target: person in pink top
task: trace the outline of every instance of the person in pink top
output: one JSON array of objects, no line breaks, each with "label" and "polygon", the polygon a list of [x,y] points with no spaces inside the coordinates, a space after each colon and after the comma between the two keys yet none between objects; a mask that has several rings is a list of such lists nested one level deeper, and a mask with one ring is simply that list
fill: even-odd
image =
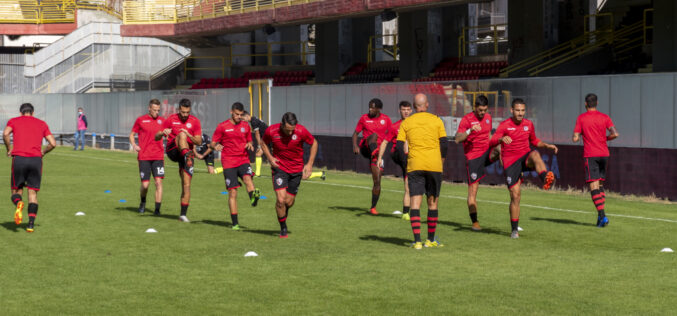
[{"label": "person in pink top", "polygon": [[[353,154],[360,154],[364,157],[370,160],[370,168],[373,180],[372,195],[371,206],[369,212],[374,215],[378,214],[376,208],[380,195],[381,187],[380,183],[381,179],[383,166],[378,166],[378,155],[380,145],[387,136],[392,124],[391,120],[386,114],[382,113],[383,105],[382,100],[375,98],[368,103],[369,109],[368,113],[362,115],[358,121],[352,136]],[[362,133],[362,139],[358,145],[357,139],[360,133]]]},{"label": "person in pink top", "polygon": [[477,202],[476,198],[480,180],[485,177],[485,168],[497,160],[499,152],[496,147],[493,151],[489,146],[489,143],[492,126],[492,118],[488,111],[488,100],[486,96],[480,94],[477,98],[473,112],[469,113],[462,118],[455,136],[455,143],[463,143],[463,147],[466,160],[466,165],[468,181],[468,195],[467,202],[469,213],[472,223],[471,229],[476,231],[482,230],[477,218]]},{"label": "person in pink top", "polygon": [[[34,224],[38,209],[37,193],[40,189],[42,173],[42,157],[56,147],[55,139],[45,122],[33,116],[34,108],[30,103],[24,103],[20,107],[21,116],[10,119],[3,132],[3,138],[8,157],[12,157],[11,182],[11,200],[16,206],[14,217],[16,225],[20,225],[22,221],[24,204],[22,200],[23,188],[28,187],[28,211],[29,221],[26,227],[26,232],[34,232]],[[48,141],[48,146],[43,149],[42,144],[43,138]]]},{"label": "person in pink top", "polygon": [[[151,175],[153,176],[156,188],[155,195],[155,208],[154,215],[160,215],[160,211],[163,191],[162,183],[164,176],[164,148],[162,140],[156,140],[155,135],[162,130],[164,119],[159,116],[161,105],[159,99],[153,99],[149,101],[148,110],[148,114],[138,117],[133,125],[132,130],[129,136],[129,140],[134,150],[138,153],[137,157],[141,182],[140,193],[140,204],[138,212],[145,213],[146,196],[148,191]],[[137,146],[135,137],[138,133],[139,143]]]},{"label": "person in pink top", "polygon": [[85,134],[88,127],[88,123],[82,107],[78,107],[78,115],[76,119],[77,121],[77,129],[75,135],[75,143],[74,150],[77,150],[78,145],[80,145],[80,151],[84,150],[85,140]]},{"label": "person in pink top", "polygon": [[576,122],[572,139],[574,143],[578,142],[582,135],[584,149],[583,156],[584,160],[585,180],[589,186],[593,202],[598,212],[597,227],[603,228],[608,225],[609,221],[605,214],[605,192],[603,186],[606,176],[607,165],[609,157],[609,151],[607,142],[612,140],[618,137],[618,133],[610,117],[596,109],[598,102],[596,94],[588,94],[585,98],[585,102],[586,112],[578,116]]},{"label": "person in pink top", "polygon": [[556,155],[558,151],[557,146],[542,141],[536,137],[533,123],[525,118],[526,105],[523,99],[515,98],[511,105],[512,117],[501,122],[490,141],[489,146],[494,147],[501,143],[501,157],[511,200],[509,208],[512,232],[511,238],[519,238],[518,227],[520,211],[522,172],[535,169],[544,183],[543,189],[547,190],[551,188],[555,178],[552,171],[548,171],[538,151],[530,147],[551,149]]},{"label": "person in pink top", "polygon": [[241,186],[237,178],[241,179],[245,184],[247,192],[249,196],[251,205],[256,207],[260,196],[260,192],[255,186],[252,178],[254,175],[249,160],[249,152],[254,150],[252,142],[252,135],[250,127],[248,123],[242,119],[244,111],[244,105],[239,102],[235,102],[231,107],[231,118],[219,124],[214,131],[212,138],[211,147],[215,150],[221,152],[221,160],[227,191],[228,189],[228,202],[232,223],[232,230],[240,230],[238,218],[237,189]]}]

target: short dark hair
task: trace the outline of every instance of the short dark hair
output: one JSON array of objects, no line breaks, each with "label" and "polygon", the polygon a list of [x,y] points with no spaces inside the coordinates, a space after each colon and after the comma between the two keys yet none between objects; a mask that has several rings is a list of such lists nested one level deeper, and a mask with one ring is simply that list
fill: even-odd
[{"label": "short dark hair", "polygon": [[477,97],[475,102],[475,106],[488,106],[489,102],[487,97],[485,95],[481,95]]},{"label": "short dark hair", "polygon": [[587,107],[596,107],[598,102],[597,96],[594,94],[592,93],[588,93],[585,98],[585,102]]},{"label": "short dark hair", "polygon": [[190,108],[191,106],[191,101],[185,98],[180,100],[179,105],[181,107],[185,107]]},{"label": "short dark hair", "polygon": [[152,99],[149,101],[149,105],[161,105],[161,102],[157,99]]},{"label": "short dark hair", "polygon": [[287,124],[294,126],[297,125],[298,122],[295,114],[291,112],[285,112],[287,113],[283,114],[281,121],[282,125]]},{"label": "short dark hair", "polygon": [[34,111],[34,108],[32,104],[30,103],[22,103],[20,107],[20,113],[23,114],[30,113],[31,115]]},{"label": "short dark hair", "polygon": [[381,100],[377,98],[376,98],[369,100],[369,105],[374,104],[375,107],[379,109],[381,109],[383,108],[383,104]]},{"label": "short dark hair", "polygon": [[243,115],[250,115],[250,113],[248,111],[244,110],[243,113]]},{"label": "short dark hair", "polygon": [[231,109],[232,110],[244,111],[244,106],[243,104],[239,102],[236,102],[232,104]]},{"label": "short dark hair", "polygon": [[401,101],[399,104],[399,106],[400,108],[405,107],[411,107],[411,103],[410,102],[405,100],[406,101]]},{"label": "short dark hair", "polygon": [[526,105],[526,104],[523,99],[519,98],[514,98],[516,99],[513,99],[511,106],[511,108],[515,108],[513,107],[517,104],[522,104]]}]

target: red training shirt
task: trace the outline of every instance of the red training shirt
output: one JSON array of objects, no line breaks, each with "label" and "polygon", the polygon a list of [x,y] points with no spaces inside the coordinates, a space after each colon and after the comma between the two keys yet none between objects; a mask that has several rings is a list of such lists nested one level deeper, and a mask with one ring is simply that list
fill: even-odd
[{"label": "red training shirt", "polygon": [[464,154],[467,160],[475,159],[481,157],[489,148],[489,143],[492,126],[492,118],[489,113],[485,113],[481,121],[477,118],[476,113],[472,112],[467,114],[462,118],[456,133],[464,133],[473,126],[479,124],[482,130],[478,131],[472,131],[463,143]]},{"label": "red training shirt", "polygon": [[12,156],[31,157],[42,157],[42,141],[44,137],[52,134],[45,122],[32,116],[20,116],[11,119],[7,122],[7,126],[12,128],[13,140],[13,147],[11,152]]},{"label": "red training shirt", "polygon": [[391,143],[392,144],[391,148],[391,152],[395,152],[396,147],[395,145],[397,141],[397,137],[399,130],[399,128],[403,120],[402,119],[392,124],[388,130],[385,140]]},{"label": "red training shirt", "polygon": [[377,139],[377,143],[380,147],[381,142],[385,139],[390,128],[392,124],[391,120],[386,114],[380,113],[379,117],[370,118],[368,114],[363,114],[360,118],[354,131],[358,133],[362,132],[363,139],[360,144],[366,140],[370,135],[376,133],[378,137]]},{"label": "red training shirt", "polygon": [[584,147],[584,158],[593,157],[606,157],[610,155],[607,144],[607,130],[614,125],[610,117],[605,114],[595,110],[596,111],[588,111],[579,115],[576,121],[574,132],[582,135]]},{"label": "red training shirt", "polygon": [[139,140],[139,146],[141,149],[138,153],[137,159],[141,161],[164,160],[164,149],[162,140],[155,140],[155,135],[163,129],[163,119],[159,116],[155,119],[148,114],[146,114],[137,118],[132,128],[132,132],[137,133]]},{"label": "red training shirt", "polygon": [[513,141],[509,144],[501,143],[501,156],[504,167],[506,169],[519,159],[531,151],[530,144],[536,146],[540,141],[535,134],[535,129],[533,123],[525,117],[519,125],[515,124],[511,117],[501,122],[490,141],[490,147],[493,147],[499,144],[499,140],[505,136],[509,136]]},{"label": "red training shirt", "polygon": [[[164,121],[163,128],[171,128],[172,130],[168,138],[167,143],[167,147],[170,148],[174,147],[174,141],[176,137],[180,132],[180,129],[185,129],[192,135],[201,137],[202,135],[201,122],[194,116],[190,114],[188,118],[184,123],[180,118],[178,113],[176,113],[171,115]],[[187,140],[190,147],[194,147],[192,141],[189,137]]]},{"label": "red training shirt", "polygon": [[249,163],[249,155],[245,147],[248,142],[252,142],[252,136],[250,127],[247,122],[241,121],[237,124],[233,124],[230,119],[219,124],[215,130],[212,137],[212,141],[222,145],[221,158],[222,165],[224,169],[234,168],[244,164]]},{"label": "red training shirt", "polygon": [[303,126],[297,123],[295,130],[292,135],[287,136],[281,131],[280,122],[269,127],[266,131],[263,137],[263,142],[267,144],[272,144],[273,156],[278,159],[278,164],[280,169],[288,173],[298,173],[303,171],[304,162],[303,161],[303,142],[312,145],[314,142],[314,136]]}]

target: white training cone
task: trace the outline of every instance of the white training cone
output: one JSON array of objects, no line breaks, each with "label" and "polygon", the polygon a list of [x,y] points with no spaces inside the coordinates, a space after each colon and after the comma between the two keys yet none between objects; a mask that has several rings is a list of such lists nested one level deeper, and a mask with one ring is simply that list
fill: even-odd
[{"label": "white training cone", "polygon": [[522,228],[518,226],[518,231],[523,231],[523,229]]},{"label": "white training cone", "polygon": [[392,214],[397,215],[401,215],[402,213],[402,212],[398,210],[394,210]]},{"label": "white training cone", "polygon": [[243,256],[246,257],[255,257],[259,255],[256,252],[250,251],[248,252]]},{"label": "white training cone", "polygon": [[147,233],[157,233],[157,229],[156,231],[154,228],[150,228],[145,231]]},{"label": "white training cone", "polygon": [[85,213],[83,212],[79,212],[75,213],[75,216],[85,216]]},{"label": "white training cone", "polygon": [[662,252],[669,253],[673,253],[674,251],[670,248],[664,248],[660,251]]}]

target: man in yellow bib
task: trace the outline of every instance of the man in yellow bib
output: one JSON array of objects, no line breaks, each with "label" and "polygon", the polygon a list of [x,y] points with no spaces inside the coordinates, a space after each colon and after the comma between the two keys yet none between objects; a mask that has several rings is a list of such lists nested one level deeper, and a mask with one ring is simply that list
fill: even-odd
[{"label": "man in yellow bib", "polygon": [[396,146],[402,148],[407,141],[409,152],[407,163],[407,175],[411,199],[410,221],[415,240],[414,249],[422,249],[423,245],[420,236],[420,209],[423,193],[427,195],[428,214],[427,218],[428,238],[425,243],[425,247],[436,247],[443,246],[434,238],[438,219],[438,200],[440,193],[443,168],[443,162],[447,152],[447,137],[443,122],[438,116],[427,112],[429,106],[426,94],[417,94],[414,99],[414,107],[417,112],[402,122],[398,133]]}]

